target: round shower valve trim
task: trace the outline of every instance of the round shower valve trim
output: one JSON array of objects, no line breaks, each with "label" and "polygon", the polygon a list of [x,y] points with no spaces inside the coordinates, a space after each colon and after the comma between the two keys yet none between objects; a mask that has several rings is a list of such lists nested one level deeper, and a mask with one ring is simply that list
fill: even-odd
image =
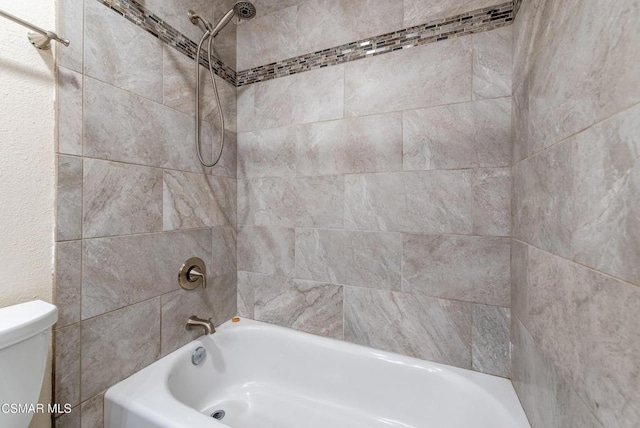
[{"label": "round shower valve trim", "polygon": [[181,267],[178,274],[178,282],[181,287],[186,290],[194,290],[201,286],[206,289],[206,267],[204,261],[200,258],[196,257],[192,257],[185,262]]}]

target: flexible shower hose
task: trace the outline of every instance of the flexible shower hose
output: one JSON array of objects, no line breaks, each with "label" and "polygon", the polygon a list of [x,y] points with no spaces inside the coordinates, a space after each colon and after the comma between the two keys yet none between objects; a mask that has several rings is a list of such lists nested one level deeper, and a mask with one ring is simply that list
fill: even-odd
[{"label": "flexible shower hose", "polygon": [[[225,131],[224,116],[221,105],[217,86],[213,69],[212,53],[213,43],[213,38],[210,32],[206,31],[199,43],[197,48],[195,64],[196,69],[195,112],[195,140],[196,150],[200,163],[206,167],[213,167],[219,162],[223,151],[225,139]],[[206,163],[201,153],[200,134],[200,66],[199,62],[201,49],[204,42],[207,38],[209,39],[208,48],[208,66],[210,75],[214,90],[216,103],[220,118],[220,131],[221,139],[220,148],[218,154],[215,158],[214,162],[210,164]]]}]

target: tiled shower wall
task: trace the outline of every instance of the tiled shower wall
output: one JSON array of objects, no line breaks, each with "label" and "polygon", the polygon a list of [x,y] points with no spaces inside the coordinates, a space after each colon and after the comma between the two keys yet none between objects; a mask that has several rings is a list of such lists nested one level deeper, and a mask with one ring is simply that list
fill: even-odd
[{"label": "tiled shower wall", "polygon": [[[239,313],[248,317],[387,350],[503,376],[509,375],[510,236],[511,92],[511,26],[245,86],[238,88],[238,263]],[[403,28],[411,2],[378,2],[375,7],[364,7],[367,2],[320,2],[312,0],[271,12],[238,28],[238,63],[241,68],[380,33],[379,23],[394,29]],[[311,27],[323,29],[317,35]],[[311,25],[321,19],[323,26]]]},{"label": "tiled shower wall", "polygon": [[598,427],[637,427],[640,420],[640,107],[640,76],[636,60],[640,55],[640,4],[636,1],[603,2],[524,0],[514,24],[514,125],[512,295],[513,382],[533,428]]},{"label": "tiled shower wall", "polygon": [[[55,403],[71,403],[74,412],[54,420],[58,427],[101,427],[103,392],[110,386],[191,340],[195,335],[184,329],[189,315],[212,317],[217,325],[236,314],[236,280],[235,237],[236,209],[235,88],[220,78],[218,82],[227,118],[227,143],[220,166],[205,171],[199,164],[194,149],[193,62],[96,0],[60,0],[59,5],[59,32],[70,39],[72,45],[58,49],[58,186],[56,268],[56,300],[60,313],[55,329]],[[183,31],[194,31],[185,14],[189,6],[212,18],[213,8],[211,1],[146,2]],[[205,259],[208,269],[208,289],[189,292],[179,289],[176,275],[182,263],[194,255]],[[218,145],[211,91],[204,94],[203,146],[206,158],[211,158],[211,143]]]},{"label": "tiled shower wall", "polygon": [[422,24],[431,20],[455,16],[462,13],[498,4],[501,0],[443,0],[439,1],[423,0],[346,0],[256,0],[257,17],[248,24],[239,26],[237,38],[237,72],[246,69],[352,42],[365,37],[374,36]]}]

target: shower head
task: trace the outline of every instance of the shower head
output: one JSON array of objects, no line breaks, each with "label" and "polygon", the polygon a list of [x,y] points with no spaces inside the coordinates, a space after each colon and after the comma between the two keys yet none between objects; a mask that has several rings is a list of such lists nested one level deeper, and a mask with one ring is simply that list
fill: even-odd
[{"label": "shower head", "polygon": [[252,3],[244,1],[240,1],[235,3],[232,9],[228,11],[216,25],[212,30],[210,30],[212,37],[216,37],[219,32],[229,23],[234,16],[236,16],[241,19],[251,19],[255,17],[256,13],[256,8]]},{"label": "shower head", "polygon": [[254,5],[250,2],[240,1],[241,2],[236,2],[233,8],[234,13],[241,19],[251,19],[255,17],[256,13],[256,9]]}]

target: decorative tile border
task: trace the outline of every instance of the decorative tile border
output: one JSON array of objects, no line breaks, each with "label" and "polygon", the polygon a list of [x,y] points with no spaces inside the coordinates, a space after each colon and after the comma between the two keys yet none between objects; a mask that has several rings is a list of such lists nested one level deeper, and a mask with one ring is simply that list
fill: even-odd
[{"label": "decorative tile border", "polygon": [[367,57],[384,54],[398,50],[423,45],[457,37],[490,30],[510,24],[513,19],[513,1],[503,4],[470,12],[452,17],[433,21],[424,24],[334,47],[242,71],[236,73],[237,87],[321,68],[353,61]]},{"label": "decorative tile border", "polygon": [[[390,52],[490,30],[511,24],[523,0],[514,0],[496,6],[480,9],[448,18],[436,20],[420,25],[338,46],[237,72],[216,58],[213,67],[215,73],[237,87],[357,60]],[[135,0],[97,0],[170,46],[192,59],[196,56],[197,44],[165,22]],[[200,64],[208,68],[207,54],[203,52],[200,59]]]},{"label": "decorative tile border", "polygon": [[[97,0],[162,41],[192,59],[196,58],[197,44],[165,22],[159,17],[134,0]],[[236,87],[235,77],[237,72],[214,56],[214,60],[213,68],[215,73]],[[208,56],[204,50],[201,54],[200,64],[208,68]]]}]

